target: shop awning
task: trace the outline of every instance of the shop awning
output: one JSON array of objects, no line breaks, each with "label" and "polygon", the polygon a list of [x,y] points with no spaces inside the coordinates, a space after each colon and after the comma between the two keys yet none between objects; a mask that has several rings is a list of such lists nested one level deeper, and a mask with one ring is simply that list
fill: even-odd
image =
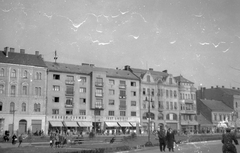
[{"label": "shop awning", "polygon": [[118,122],[106,122],[104,123],[108,126],[106,127],[118,127],[120,126],[116,123]]},{"label": "shop awning", "polygon": [[79,126],[82,127],[92,127],[92,122],[78,122]]},{"label": "shop awning", "polygon": [[51,126],[54,127],[63,127],[63,126],[62,122],[52,121],[50,121]]},{"label": "shop awning", "polygon": [[65,121],[64,124],[64,126],[69,127],[78,127],[78,126],[77,122],[75,122]]},{"label": "shop awning", "polygon": [[[134,127],[138,126],[137,125],[137,122],[130,122],[130,124]],[[140,127],[141,127],[140,123],[139,126]]]},{"label": "shop awning", "polygon": [[129,122],[118,122],[118,124],[122,127],[132,127]]}]

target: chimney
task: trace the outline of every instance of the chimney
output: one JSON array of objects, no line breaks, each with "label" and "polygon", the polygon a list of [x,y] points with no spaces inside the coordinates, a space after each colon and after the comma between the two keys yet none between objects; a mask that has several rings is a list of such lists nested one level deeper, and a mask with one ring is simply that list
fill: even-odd
[{"label": "chimney", "polygon": [[10,48],[10,52],[14,52],[15,49],[14,48]]},{"label": "chimney", "polygon": [[206,87],[203,87],[203,90],[206,90]]},{"label": "chimney", "polygon": [[8,58],[8,47],[5,47],[4,50],[6,58],[7,56]]},{"label": "chimney", "polygon": [[25,49],[20,49],[20,53],[22,54],[25,54]]},{"label": "chimney", "polygon": [[232,87],[232,89],[235,89],[235,87]]},{"label": "chimney", "polygon": [[124,70],[130,70],[130,66],[129,65],[125,65]]},{"label": "chimney", "polygon": [[149,70],[153,71],[153,68],[149,68]]},{"label": "chimney", "polygon": [[224,88],[224,86],[221,87]]},{"label": "chimney", "polygon": [[35,51],[35,55],[39,55],[39,51]]},{"label": "chimney", "polygon": [[169,71],[165,70],[161,72],[168,73],[168,72]]}]

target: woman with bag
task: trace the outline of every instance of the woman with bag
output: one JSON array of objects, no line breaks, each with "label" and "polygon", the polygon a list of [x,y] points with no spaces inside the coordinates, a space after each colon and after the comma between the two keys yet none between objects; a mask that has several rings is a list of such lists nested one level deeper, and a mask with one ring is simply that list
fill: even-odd
[{"label": "woman with bag", "polygon": [[167,146],[169,150],[170,153],[170,151],[174,152],[174,149],[175,137],[174,133],[170,127],[167,132],[166,141],[167,139]]}]

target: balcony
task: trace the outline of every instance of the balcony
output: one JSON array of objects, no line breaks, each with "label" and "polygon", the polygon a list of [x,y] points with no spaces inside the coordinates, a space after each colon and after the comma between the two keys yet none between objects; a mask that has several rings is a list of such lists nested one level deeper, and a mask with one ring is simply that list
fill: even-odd
[{"label": "balcony", "polygon": [[74,103],[70,104],[65,104],[65,108],[73,108],[74,104]]},{"label": "balcony", "polygon": [[68,85],[74,85],[75,81],[73,80],[65,80],[65,84]]},{"label": "balcony", "polygon": [[183,125],[198,125],[198,122],[197,121],[193,119],[194,120],[181,120],[180,124]]},{"label": "balcony", "polygon": [[126,110],[127,108],[127,106],[125,105],[119,105],[119,110]]},{"label": "balcony", "polygon": [[102,93],[95,93],[95,96],[98,97],[103,97],[104,94]]},{"label": "balcony", "polygon": [[162,107],[158,108],[159,113],[160,112],[163,112],[165,110],[163,109],[165,108]]},{"label": "balcony", "polygon": [[126,95],[121,95],[120,94],[119,99],[126,99]]},{"label": "balcony", "polygon": [[101,105],[94,106],[96,107],[91,109],[98,110],[104,110],[103,103],[102,105]]},{"label": "balcony", "polygon": [[73,91],[71,92],[67,92],[66,90],[65,95],[68,96],[74,96],[74,92]]},{"label": "balcony", "polygon": [[196,110],[180,110],[180,113],[183,114],[196,114]]},{"label": "balcony", "polygon": [[126,89],[126,85],[124,84],[120,84],[119,87],[119,89]]},{"label": "balcony", "polygon": [[193,104],[194,102],[194,100],[192,99],[185,99],[185,101],[184,99],[185,103],[189,103]]},{"label": "balcony", "polygon": [[102,82],[95,82],[95,86],[99,87],[103,87],[104,83]]}]

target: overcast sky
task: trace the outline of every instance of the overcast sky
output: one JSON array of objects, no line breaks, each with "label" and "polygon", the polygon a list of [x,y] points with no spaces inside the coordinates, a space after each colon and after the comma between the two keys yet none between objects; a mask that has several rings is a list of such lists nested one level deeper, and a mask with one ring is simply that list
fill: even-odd
[{"label": "overcast sky", "polygon": [[186,78],[195,83],[195,88],[201,84],[206,87],[216,86],[235,87],[240,87],[240,0],[1,0],[0,5],[0,48],[2,51],[5,46],[14,47],[17,53],[21,49],[25,49],[27,53],[32,53],[40,51],[46,61],[54,61],[54,51],[57,50],[58,58],[58,62],[74,64],[89,63],[95,64],[95,66],[111,68],[123,68],[125,64],[135,68],[147,69],[152,68],[157,71],[162,71],[167,69],[169,73],[175,76],[182,75]]}]

